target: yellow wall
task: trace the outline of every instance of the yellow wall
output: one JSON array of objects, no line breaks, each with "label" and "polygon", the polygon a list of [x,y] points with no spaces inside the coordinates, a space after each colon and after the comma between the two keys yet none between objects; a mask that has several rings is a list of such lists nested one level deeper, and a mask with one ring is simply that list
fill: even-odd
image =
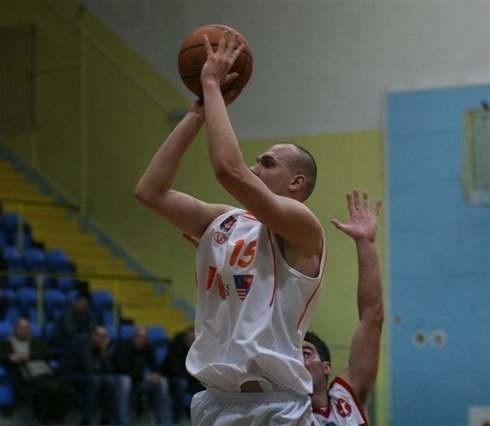
[{"label": "yellow wall", "polygon": [[[86,199],[85,210],[88,216],[134,257],[155,274],[171,277],[173,281],[172,294],[193,303],[195,292],[194,288],[193,249],[177,232],[137,203],[131,195],[138,178],[155,150],[175,123],[167,117],[166,110],[185,105],[185,99],[90,14],[80,14],[76,0],[32,0],[14,1],[0,0],[0,24],[36,22],[38,35],[37,102],[37,129],[33,135],[24,135],[8,141],[9,147],[25,160],[30,162],[68,198],[76,203],[82,202],[82,144],[86,140]],[[354,244],[328,222],[333,217],[346,220],[345,193],[355,187],[369,190],[374,198],[384,198],[384,167],[382,135],[378,130],[359,133],[294,137],[293,141],[312,151],[319,165],[318,184],[309,204],[325,226],[328,242],[329,254],[325,285],[311,327],[332,346],[334,370],[339,371],[346,363],[350,339],[357,320],[356,303],[356,284],[357,270]],[[211,202],[233,202],[214,180],[209,163],[204,134],[200,134],[187,155],[175,184],[176,188]],[[385,343],[378,385],[378,424],[386,424],[388,397]],[[271,139],[242,142],[243,153],[249,162],[275,142]],[[385,257],[385,215],[381,215],[378,244],[383,265]],[[80,39],[80,28],[84,29],[84,36]],[[32,155],[34,145],[38,160]]]}]

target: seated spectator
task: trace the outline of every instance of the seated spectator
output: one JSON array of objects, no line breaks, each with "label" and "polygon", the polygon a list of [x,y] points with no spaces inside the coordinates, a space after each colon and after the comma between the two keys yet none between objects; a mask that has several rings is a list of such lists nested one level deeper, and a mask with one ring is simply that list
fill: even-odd
[{"label": "seated spectator", "polygon": [[188,411],[189,405],[185,403],[185,394],[193,394],[205,389],[199,381],[189,374],[185,366],[187,354],[194,340],[194,329],[191,327],[186,330],[177,334],[171,343],[169,349],[168,354],[162,367],[163,374],[169,379],[170,389],[172,396],[172,406],[174,422],[179,422],[184,413]]},{"label": "seated spectator", "polygon": [[[7,299],[4,295],[4,288],[2,287],[1,280],[2,277],[0,277],[0,321],[4,321],[6,317],[9,306],[9,303]],[[0,270],[1,272],[1,267]]]},{"label": "seated spectator", "polygon": [[58,423],[62,422],[67,412],[70,400],[73,396],[71,389],[54,374],[48,363],[51,352],[49,345],[40,339],[32,338],[30,334],[30,325],[27,319],[22,318],[17,321],[14,334],[4,341],[0,342],[0,362],[5,363],[14,381],[15,392],[21,397],[26,396],[32,400],[35,417],[44,423]]},{"label": "seated spectator", "polygon": [[59,372],[66,381],[73,385],[80,395],[81,401],[81,425],[88,425],[94,423],[99,401],[102,406],[102,414],[100,424],[110,424],[114,413],[115,377],[111,357],[110,338],[106,329],[101,326],[96,326],[89,337],[81,337],[64,356],[61,362]]},{"label": "seated spectator", "polygon": [[72,305],[65,308],[65,309],[55,323],[53,341],[55,345],[63,347],[69,347],[81,337],[90,335],[91,331],[96,326],[96,317],[90,306],[90,294],[85,291],[79,291]]},{"label": "seated spectator", "polygon": [[140,399],[142,395],[148,395],[151,397],[153,410],[156,424],[161,425],[167,425],[171,423],[170,400],[167,381],[158,371],[155,360],[154,349],[150,344],[148,338],[148,332],[145,327],[140,327],[135,330],[133,337],[121,343],[115,353],[114,362],[117,371],[120,375],[118,379],[117,404],[116,406],[117,416],[117,422],[124,425],[129,425],[130,400],[132,392]]}]

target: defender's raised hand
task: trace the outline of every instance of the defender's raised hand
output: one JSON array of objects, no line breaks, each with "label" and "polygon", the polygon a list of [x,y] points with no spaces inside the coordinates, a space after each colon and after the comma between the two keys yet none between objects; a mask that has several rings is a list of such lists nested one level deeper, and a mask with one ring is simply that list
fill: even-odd
[{"label": "defender's raised hand", "polygon": [[359,190],[355,190],[352,192],[347,193],[347,205],[350,216],[350,219],[348,223],[343,223],[336,219],[332,219],[331,222],[339,229],[357,241],[362,240],[366,240],[374,242],[377,231],[377,217],[381,209],[382,203],[380,200],[377,201],[374,208],[371,208],[368,192],[362,192],[362,199]]}]

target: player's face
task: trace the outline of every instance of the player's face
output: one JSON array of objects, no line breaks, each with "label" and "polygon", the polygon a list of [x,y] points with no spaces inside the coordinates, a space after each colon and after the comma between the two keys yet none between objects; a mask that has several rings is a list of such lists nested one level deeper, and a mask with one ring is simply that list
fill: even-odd
[{"label": "player's face", "polygon": [[294,148],[292,145],[284,144],[279,144],[272,147],[266,152],[258,156],[256,160],[256,164],[250,167],[250,170],[264,182],[271,191],[279,195],[287,196],[290,183],[293,177],[292,173],[288,166],[287,160],[289,156],[294,155]]},{"label": "player's face", "polygon": [[322,386],[326,386],[328,378],[330,371],[330,363],[322,361],[315,347],[312,343],[303,340],[302,349],[304,361],[305,368],[310,372],[313,380],[314,390]]}]

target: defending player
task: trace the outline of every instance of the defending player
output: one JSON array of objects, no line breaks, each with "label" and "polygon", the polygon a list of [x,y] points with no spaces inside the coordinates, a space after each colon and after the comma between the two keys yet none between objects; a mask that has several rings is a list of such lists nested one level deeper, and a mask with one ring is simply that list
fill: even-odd
[{"label": "defending player", "polygon": [[[194,397],[191,410],[192,423],[196,425],[265,425],[282,424],[309,425],[311,420],[311,403],[308,395],[312,392],[311,377],[302,362],[301,344],[320,285],[326,257],[326,247],[321,223],[303,203],[313,191],[316,178],[316,164],[308,152],[290,143],[276,145],[257,158],[257,163],[249,169],[245,164],[225,106],[226,101],[220,91],[220,84],[235,77],[228,72],[242,49],[233,37],[228,36],[221,39],[215,52],[206,40],[208,57],[201,74],[204,96],[204,110],[195,104],[158,150],[138,184],[135,193],[137,198],[187,235],[200,240],[196,255],[197,298],[195,326],[196,338],[187,358],[187,369],[208,388]],[[224,205],[208,204],[188,195],[171,189],[181,158],[204,122],[205,115],[210,157],[217,181],[245,208],[239,209]]]},{"label": "defending player", "polygon": [[328,379],[331,372],[330,353],[326,344],[313,333],[307,333],[303,345],[303,353],[305,365],[312,375],[314,391],[312,397],[313,411],[318,424],[328,426],[352,426],[367,425],[366,406],[376,378],[379,361],[380,340],[383,321],[383,309],[380,273],[375,241],[377,229],[377,218],[382,204],[379,200],[373,210],[370,206],[368,195],[365,191],[361,201],[359,191],[347,194],[347,202],[350,218],[349,223],[345,224],[332,220],[336,227],[352,238],[356,244],[359,270],[358,295],[359,322],[352,340],[348,366],[334,380],[328,388]]}]

